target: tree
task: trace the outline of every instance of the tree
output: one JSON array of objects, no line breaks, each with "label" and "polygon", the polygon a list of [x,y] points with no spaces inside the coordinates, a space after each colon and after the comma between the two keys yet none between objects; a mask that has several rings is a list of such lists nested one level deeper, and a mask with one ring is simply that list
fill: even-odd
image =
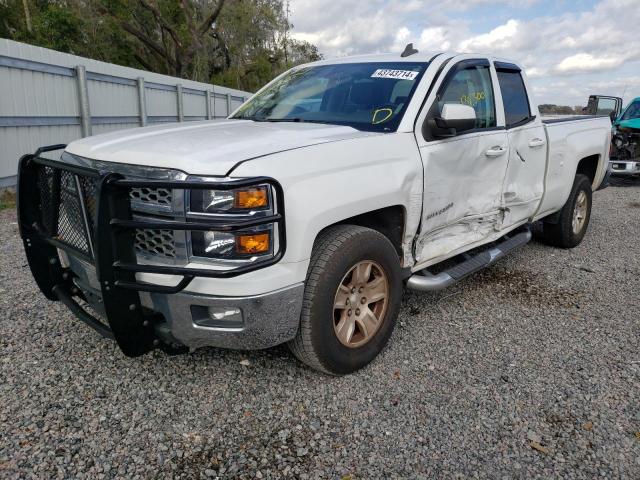
[{"label": "tree", "polygon": [[147,68],[180,77],[193,77],[194,65],[198,56],[207,50],[214,56],[224,53],[225,46],[220,37],[216,22],[225,4],[225,0],[206,1],[172,0],[139,0],[135,1],[119,0],[104,0],[102,13],[109,16],[126,32],[139,41],[145,52],[136,53],[137,60]]},{"label": "tree", "polygon": [[541,114],[553,114],[568,115],[576,113],[573,108],[568,106],[561,106],[553,104],[543,104],[539,106],[539,110]]},{"label": "tree", "polygon": [[[193,80],[216,83],[245,90],[255,90],[290,66],[322,58],[315,45],[286,38],[290,27],[282,0],[0,0],[0,34],[5,37],[73,54]],[[24,14],[30,12],[32,28],[28,29]]]}]

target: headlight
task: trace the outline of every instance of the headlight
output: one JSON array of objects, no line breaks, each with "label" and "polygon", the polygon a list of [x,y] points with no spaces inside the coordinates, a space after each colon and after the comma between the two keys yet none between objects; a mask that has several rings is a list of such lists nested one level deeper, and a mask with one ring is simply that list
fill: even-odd
[{"label": "headlight", "polygon": [[259,210],[271,210],[271,200],[270,187],[265,185],[229,190],[192,190],[190,194],[190,212],[194,213],[215,214],[244,213]]},{"label": "headlight", "polygon": [[272,228],[265,229],[261,226],[259,230],[236,232],[196,231],[191,232],[193,256],[204,257],[225,260],[233,260],[244,259],[271,254],[273,249],[272,232]]},{"label": "headlight", "polygon": [[[256,183],[258,184],[226,190],[222,189],[193,189],[187,192],[188,211],[187,217],[212,226],[210,230],[194,230],[190,232],[190,254],[194,257],[234,263],[249,263],[269,258],[277,254],[279,247],[278,235],[280,230],[276,222],[271,222],[266,218],[277,213],[277,199],[273,185]],[[222,224],[231,225],[235,222],[248,222],[253,225],[236,230],[216,231],[216,226]],[[264,223],[260,222],[262,218],[266,219]]]}]

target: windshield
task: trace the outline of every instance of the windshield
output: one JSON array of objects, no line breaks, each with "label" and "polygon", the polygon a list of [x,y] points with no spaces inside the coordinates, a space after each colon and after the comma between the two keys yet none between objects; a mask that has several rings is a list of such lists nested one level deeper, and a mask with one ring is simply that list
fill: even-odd
[{"label": "windshield", "polygon": [[621,119],[622,120],[627,120],[631,119],[640,118],[640,101],[635,101],[629,105],[625,111]]},{"label": "windshield", "polygon": [[397,129],[415,89],[429,63],[384,62],[386,63],[360,63],[302,67],[291,71],[275,81],[264,90],[244,105],[232,118],[259,121],[272,121],[305,122],[347,125],[360,130],[365,130],[389,132]]}]

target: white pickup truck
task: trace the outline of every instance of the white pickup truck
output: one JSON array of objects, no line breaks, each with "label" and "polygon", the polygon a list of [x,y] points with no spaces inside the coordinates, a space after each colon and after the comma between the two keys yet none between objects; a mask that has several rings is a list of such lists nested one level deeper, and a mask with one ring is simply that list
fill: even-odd
[{"label": "white pickup truck", "polygon": [[301,361],[322,371],[337,375],[352,372],[370,363],[388,342],[397,320],[403,287],[427,292],[439,290],[492,263],[531,238],[530,223],[542,221],[542,240],[562,248],[574,247],[583,240],[589,221],[593,195],[606,173],[611,132],[608,116],[542,122],[522,68],[511,61],[486,55],[419,52],[409,48],[402,53],[327,60],[296,67],[273,80],[226,120],[153,126],[81,139],[68,145],[59,160],[44,159],[40,153],[65,146],[52,146],[20,159],[18,205],[21,232],[32,272],[44,295],[67,305],[77,317],[104,335],[115,339],[126,355],[135,357],[158,347],[172,353],[204,346],[257,350],[286,342]]}]

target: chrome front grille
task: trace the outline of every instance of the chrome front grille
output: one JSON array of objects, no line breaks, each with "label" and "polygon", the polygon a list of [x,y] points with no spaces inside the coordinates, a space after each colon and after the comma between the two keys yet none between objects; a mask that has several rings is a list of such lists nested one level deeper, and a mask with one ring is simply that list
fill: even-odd
[{"label": "chrome front grille", "polygon": [[[132,210],[135,216],[145,217],[145,214],[159,215],[163,214],[167,214],[173,210],[173,198],[174,194],[173,190],[166,188],[131,188],[129,195]],[[179,255],[177,254],[175,234],[173,230],[144,229],[146,230],[137,230],[135,236],[135,248],[136,252],[146,257],[150,256],[165,259],[176,259]]]},{"label": "chrome front grille", "polygon": [[144,255],[154,255],[169,258],[176,258],[176,246],[173,230],[156,230],[146,229],[142,230],[138,229],[135,235],[135,247],[136,251]]},{"label": "chrome front grille", "polygon": [[173,201],[173,194],[172,190],[165,188],[132,188],[130,192],[130,198],[133,203],[139,203],[149,207],[157,206],[171,208]]}]

